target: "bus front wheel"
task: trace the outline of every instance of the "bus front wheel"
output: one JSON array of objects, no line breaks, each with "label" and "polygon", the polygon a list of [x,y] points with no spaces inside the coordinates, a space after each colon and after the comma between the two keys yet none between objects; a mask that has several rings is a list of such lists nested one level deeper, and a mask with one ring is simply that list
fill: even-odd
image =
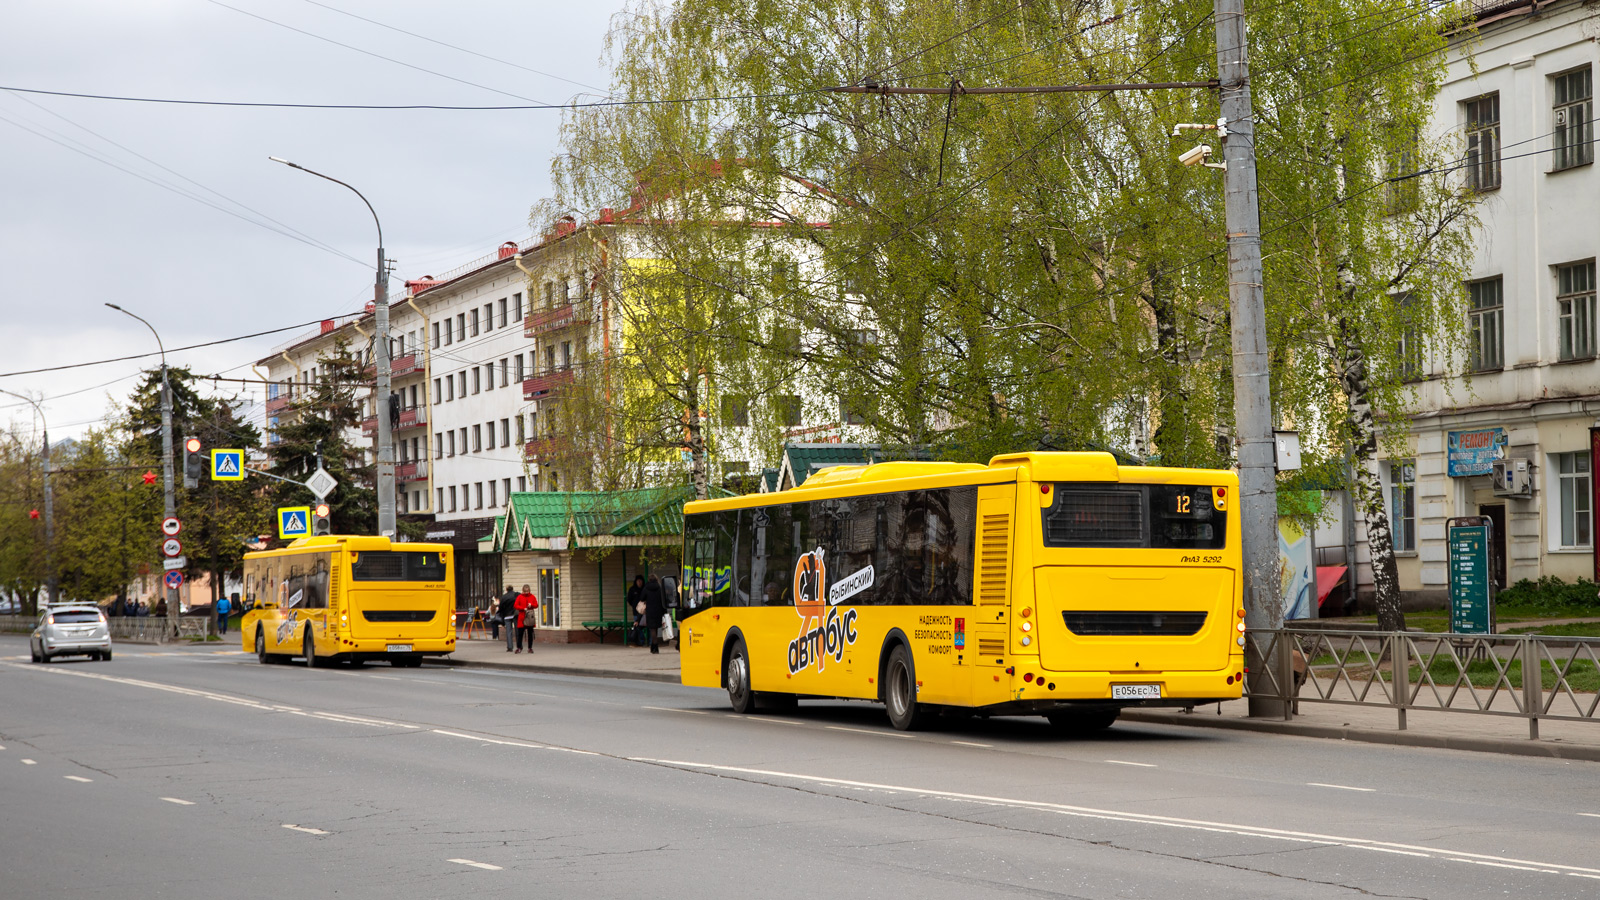
[{"label": "bus front wheel", "polygon": [[725,680],[731,707],[736,714],[747,714],[755,708],[754,693],[751,688],[749,658],[745,645],[742,640],[736,640],[729,653]]},{"label": "bus front wheel", "polygon": [[259,664],[267,664],[273,661],[272,655],[267,652],[264,634],[264,629],[258,626],[255,641],[255,648]]},{"label": "bus front wheel", "polygon": [[917,692],[913,658],[904,644],[896,645],[889,658],[883,681],[884,701],[891,724],[898,730],[905,731],[918,730],[925,726],[928,716],[927,707],[916,700]]}]

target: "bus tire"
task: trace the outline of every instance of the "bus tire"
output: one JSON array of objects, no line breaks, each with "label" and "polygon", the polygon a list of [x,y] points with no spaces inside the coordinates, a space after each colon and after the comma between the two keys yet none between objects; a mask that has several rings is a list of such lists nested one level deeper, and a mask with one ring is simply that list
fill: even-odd
[{"label": "bus tire", "polygon": [[1117,708],[1081,711],[1077,710],[1060,710],[1047,714],[1046,717],[1053,729],[1059,733],[1071,735],[1087,735],[1108,729],[1119,717],[1121,709]]},{"label": "bus tire", "polygon": [[303,639],[303,654],[307,668],[318,668],[322,666],[322,661],[316,656],[314,639],[312,635],[310,626],[307,626]]},{"label": "bus tire", "polygon": [[883,687],[884,701],[890,722],[897,730],[904,731],[918,730],[924,727],[929,717],[927,707],[916,700],[916,682],[913,657],[909,649],[903,644],[897,644],[891,652],[884,670]]},{"label": "bus tire", "polygon": [[272,654],[267,653],[263,627],[258,626],[255,639],[255,648],[259,663],[264,665],[273,662]]},{"label": "bus tire", "polygon": [[730,648],[725,669],[725,682],[732,711],[738,714],[747,714],[755,710],[755,692],[751,689],[750,668],[748,652],[742,639],[736,639]]}]

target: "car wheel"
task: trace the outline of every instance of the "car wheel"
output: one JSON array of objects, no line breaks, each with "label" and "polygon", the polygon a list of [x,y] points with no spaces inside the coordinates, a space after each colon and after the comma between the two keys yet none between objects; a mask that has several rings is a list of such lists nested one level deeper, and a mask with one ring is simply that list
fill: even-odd
[{"label": "car wheel", "polygon": [[1105,730],[1111,726],[1120,716],[1120,709],[1073,710],[1063,710],[1050,713],[1045,716],[1055,731],[1064,735],[1085,735]]},{"label": "car wheel", "polygon": [[751,685],[748,653],[742,639],[736,639],[730,651],[726,668],[726,684],[731,708],[737,714],[747,714],[755,708],[754,695]]},{"label": "car wheel", "polygon": [[41,654],[37,648],[36,649],[30,640],[30,651],[31,661],[34,663],[38,663],[42,662]]},{"label": "car wheel", "polygon": [[264,665],[271,662],[271,655],[267,652],[263,628],[258,627],[255,639],[255,648],[259,663]]},{"label": "car wheel", "polygon": [[113,657],[112,651],[108,649],[108,650],[102,652],[100,657],[102,661],[110,661]]},{"label": "car wheel", "polygon": [[912,654],[902,643],[892,651],[886,667],[883,688],[885,706],[891,723],[897,730],[906,731],[917,730],[925,726],[928,716],[927,707],[916,700],[917,690]]}]

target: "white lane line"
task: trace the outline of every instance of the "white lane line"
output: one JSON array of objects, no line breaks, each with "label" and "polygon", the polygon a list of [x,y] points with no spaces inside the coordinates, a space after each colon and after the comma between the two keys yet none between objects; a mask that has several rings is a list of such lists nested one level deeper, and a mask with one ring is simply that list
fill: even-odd
[{"label": "white lane line", "polygon": [[700,715],[709,715],[703,711],[682,709],[666,708],[650,706],[644,706],[640,708],[651,710]]},{"label": "white lane line", "polygon": [[167,802],[179,805],[187,806],[196,804],[192,801],[188,801],[183,799],[170,797],[161,797],[160,799]]},{"label": "white lane line", "polygon": [[979,748],[992,749],[994,745],[965,741],[953,740],[949,743],[956,745],[966,746]]},{"label": "white lane line", "polygon": [[36,765],[36,760],[25,758],[20,760],[22,764],[27,765]]},{"label": "white lane line", "polygon": [[292,824],[286,824],[281,825],[285,829],[293,830],[314,835],[326,835],[331,833],[324,830]]},{"label": "white lane line", "polygon": [[883,737],[906,738],[913,738],[912,735],[890,732],[830,725],[824,727],[830,730],[858,733]]},{"label": "white lane line", "polygon": [[1600,813],[1591,813],[1583,812],[1576,815],[1588,817],[1600,818]]},{"label": "white lane line", "polygon": [[1386,847],[1368,846],[1363,845],[1355,848],[1379,852],[1417,857],[1429,858],[1429,854],[1395,849]]},{"label": "white lane line", "polygon": [[643,757],[627,757],[631,761],[708,772],[721,772],[823,785],[835,785],[1023,809],[1030,809],[1081,818],[1142,824],[1249,837],[1367,849],[1383,848],[1411,852],[1430,859],[1526,867],[1539,872],[1558,872],[1600,878],[1600,868],[1593,868],[1356,837],[1296,831],[1259,826],[1123,811],[900,785],[856,781],[788,772]]},{"label": "white lane line", "polygon": [[1376,789],[1364,787],[1359,787],[1325,783],[1305,783],[1309,786],[1312,786],[1351,791],[1362,792],[1374,792]]},{"label": "white lane line", "polygon": [[1154,768],[1159,767],[1155,764],[1139,762],[1108,759],[1104,761],[1111,764],[1128,766]]},{"label": "white lane line", "polygon": [[449,862],[491,871],[497,871],[502,870],[502,867],[496,865],[458,858],[455,858],[446,860]]},{"label": "white lane line", "polygon": [[1508,869],[1537,872],[1548,874],[1560,874],[1557,870],[1536,867],[1532,866],[1516,865],[1485,860],[1457,858],[1450,857],[1448,861],[1489,866]]},{"label": "white lane line", "polygon": [[4,751],[6,748],[2,745],[0,745],[0,751]]},{"label": "white lane line", "polygon": [[735,717],[752,721],[774,724],[793,726],[804,726],[806,723],[792,721],[767,717],[746,715],[739,715]]},{"label": "white lane line", "polygon": [[91,783],[92,779],[80,776],[72,775],[63,776],[66,780],[70,780],[81,783]]},{"label": "white lane line", "polygon": [[432,733],[476,741],[481,743],[520,747],[530,749],[550,749],[544,745],[522,742],[493,739],[476,735],[462,733],[438,729],[432,729]]},{"label": "white lane line", "polygon": [[1600,880],[1600,874],[1588,874],[1576,872],[1569,872],[1565,873],[1572,876],[1574,876]]}]

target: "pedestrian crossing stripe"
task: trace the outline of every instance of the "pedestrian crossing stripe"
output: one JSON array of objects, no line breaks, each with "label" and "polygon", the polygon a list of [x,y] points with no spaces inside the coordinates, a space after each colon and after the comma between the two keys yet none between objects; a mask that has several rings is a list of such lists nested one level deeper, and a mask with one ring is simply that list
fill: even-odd
[{"label": "pedestrian crossing stripe", "polygon": [[310,536],[310,508],[306,506],[278,508],[278,531],[280,539],[289,539]]},{"label": "pedestrian crossing stripe", "polygon": [[214,449],[211,456],[212,468],[211,476],[213,480],[226,481],[240,481],[244,479],[245,473],[243,466],[243,451],[236,449]]}]

